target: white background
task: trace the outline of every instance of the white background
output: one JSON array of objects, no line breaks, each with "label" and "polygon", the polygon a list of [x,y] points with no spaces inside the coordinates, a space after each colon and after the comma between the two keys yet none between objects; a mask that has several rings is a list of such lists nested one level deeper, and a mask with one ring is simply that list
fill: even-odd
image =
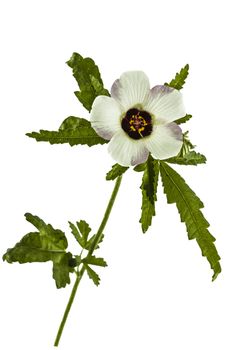
[{"label": "white background", "polygon": [[[106,237],[99,253],[108,261],[108,268],[101,270],[101,284],[97,289],[86,276],[81,284],[60,344],[60,349],[105,350],[132,349],[161,350],[232,349],[233,294],[232,171],[230,167],[232,160],[232,20],[231,1],[183,1],[179,0],[155,1],[51,1],[1,1],[0,15],[1,51],[0,61],[1,175],[1,255],[33,227],[24,220],[24,213],[29,211],[68,233],[71,251],[76,252],[76,245],[66,222],[86,219],[95,231],[98,227],[114,183],[105,181],[105,175],[114,162],[107,153],[106,145],[89,148],[85,146],[75,147],[38,143],[24,136],[26,132],[42,129],[56,130],[65,117],[72,115],[90,118],[73,93],[77,87],[71,71],[65,63],[74,51],[93,58],[99,66],[107,89],[124,70],[142,69],[148,74],[152,85],[168,82],[183,65],[190,63],[190,75],[183,92],[187,112],[193,114],[193,118],[182,130],[190,129],[191,142],[198,145],[197,149],[208,157],[208,164],[195,167],[176,167],[182,175],[205,203],[204,213],[211,224],[211,232],[217,239],[217,246],[222,259],[223,272],[213,284],[208,263],[202,256],[195,241],[188,241],[184,225],[180,223],[175,205],[167,205],[160,186],[157,214],[149,231],[143,236],[139,222],[141,201],[140,186],[141,174],[129,171],[125,175],[117,201],[105,231]],[[58,326],[71,289],[56,290],[51,274],[51,264],[9,264],[0,262],[0,287],[0,348],[5,350],[18,349],[51,349]]]}]

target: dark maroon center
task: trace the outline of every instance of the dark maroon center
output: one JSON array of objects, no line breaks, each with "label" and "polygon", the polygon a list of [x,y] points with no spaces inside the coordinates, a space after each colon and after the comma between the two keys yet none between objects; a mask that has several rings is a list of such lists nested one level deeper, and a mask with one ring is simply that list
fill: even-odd
[{"label": "dark maroon center", "polygon": [[152,131],[152,120],[151,116],[148,112],[139,110],[135,108],[131,108],[133,109],[128,110],[126,114],[123,118],[121,124],[122,128],[129,136],[130,137],[136,140],[150,135]]}]

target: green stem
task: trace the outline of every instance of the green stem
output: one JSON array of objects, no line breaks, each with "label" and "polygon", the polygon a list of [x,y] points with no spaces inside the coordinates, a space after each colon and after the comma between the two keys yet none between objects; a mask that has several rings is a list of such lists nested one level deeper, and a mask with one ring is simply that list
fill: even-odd
[{"label": "green stem", "polygon": [[[123,176],[119,176],[116,181],[113,191],[107,206],[104,216],[97,232],[94,240],[92,245],[89,250],[87,256],[91,256],[96,248],[98,244],[101,239],[103,231],[105,227],[109,217],[115,201],[121,182]],[[58,331],[54,344],[54,346],[58,346],[66,321],[68,316],[75,297],[79,284],[82,278],[85,271],[85,267],[83,266],[77,277],[74,285],[67,305],[61,322]]]}]

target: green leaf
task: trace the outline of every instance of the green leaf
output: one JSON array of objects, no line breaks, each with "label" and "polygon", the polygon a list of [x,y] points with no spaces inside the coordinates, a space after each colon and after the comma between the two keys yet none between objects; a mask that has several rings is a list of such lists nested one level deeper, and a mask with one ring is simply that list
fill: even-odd
[{"label": "green leaf", "polygon": [[91,230],[91,229],[86,221],[82,220],[78,221],[80,222],[76,222],[76,227],[73,223],[69,222],[70,227],[73,234],[75,238],[83,249],[87,249],[88,239],[89,234]]},{"label": "green leaf", "polygon": [[57,251],[47,249],[47,247],[43,247],[43,243],[42,243],[40,235],[36,232],[30,232],[23,237],[13,248],[9,248],[5,254],[3,255],[3,259],[9,263],[17,262],[21,263],[36,262],[45,262],[51,260],[53,255],[58,253],[59,254],[63,252]]},{"label": "green leaf", "polygon": [[151,224],[152,218],[155,214],[155,202],[157,199],[157,190],[159,170],[159,163],[150,156],[149,155],[146,165],[142,179],[142,183],[141,187],[142,193],[142,198],[141,217],[139,222],[141,223],[143,233],[145,233]]},{"label": "green leaf", "polygon": [[54,229],[51,224],[45,224],[45,222],[37,216],[35,216],[29,213],[26,213],[25,216],[26,220],[36,227],[39,231],[40,237],[41,242],[44,249],[53,250],[64,250],[68,247],[68,243],[66,237],[65,238],[65,233],[58,229]]},{"label": "green leaf", "polygon": [[165,85],[176,89],[178,90],[182,89],[182,88],[185,83],[185,81],[188,75],[189,71],[189,66],[187,63],[180,71],[178,74],[177,72],[175,78],[170,81],[170,83],[165,83]]},{"label": "green leaf", "polygon": [[88,111],[90,111],[92,106],[93,102],[97,96],[102,95],[109,96],[109,92],[104,88],[103,84],[98,67],[92,59],[88,57],[84,59],[79,53],[74,53],[70,59],[67,63],[69,67],[71,67],[73,71],[73,75],[77,82],[79,86],[80,91],[76,91],[75,94],[79,100]]},{"label": "green leaf", "polygon": [[74,116],[69,116],[71,117],[67,117],[62,123],[59,128],[59,131],[72,130],[79,129],[77,128],[84,127],[90,127],[91,125],[89,121],[83,118],[76,117]]},{"label": "green leaf", "polygon": [[221,267],[219,263],[220,258],[214,244],[215,239],[208,230],[209,224],[203,215],[200,209],[204,207],[203,203],[201,201],[186,183],[184,179],[173,169],[169,165],[164,162],[160,162],[160,171],[164,188],[164,191],[167,196],[168,203],[175,203],[180,214],[181,221],[185,223],[189,239],[196,239],[198,244],[200,247],[203,256],[206,256],[214,272],[213,281],[221,271]]},{"label": "green leaf", "polygon": [[92,279],[92,280],[96,286],[98,286],[100,282],[100,278],[96,272],[85,263],[83,264],[85,268],[90,279]]},{"label": "green leaf", "polygon": [[186,122],[192,118],[192,115],[188,114],[185,115],[185,116],[176,120],[175,119],[175,123],[179,125],[180,124],[186,123]]},{"label": "green leaf", "polygon": [[177,157],[182,158],[186,156],[188,154],[192,152],[192,151],[196,146],[192,144],[190,140],[189,139],[189,133],[187,130],[184,134],[183,132],[183,144],[179,153],[177,156]]},{"label": "green leaf", "polygon": [[58,259],[54,260],[53,265],[53,277],[56,283],[56,287],[59,288],[61,288],[67,286],[65,285],[70,283],[70,279],[69,274],[71,270],[70,265],[70,261],[72,258],[72,254],[70,253],[66,253],[62,255],[61,256],[59,260]]},{"label": "green leaf", "polygon": [[142,163],[137,165],[132,169],[137,172],[141,172],[145,170],[146,168],[147,162],[144,163]]},{"label": "green leaf", "polygon": [[186,151],[187,154],[188,152],[196,147],[197,146],[193,145],[189,139],[189,131],[185,131],[187,132],[184,132],[183,137],[183,141]]},{"label": "green leaf", "polygon": [[183,155],[185,156],[179,156],[170,158],[164,161],[171,163],[182,165],[196,165],[206,163],[206,161],[207,161],[205,156],[199,153],[194,152],[196,151],[192,151],[190,152]]},{"label": "green leaf", "polygon": [[102,80],[101,81],[94,76],[92,75],[90,75],[91,84],[95,91],[96,96],[102,95],[109,96],[110,96],[110,95],[107,89],[104,88]]},{"label": "green leaf", "polygon": [[94,256],[89,256],[85,257],[82,261],[83,263],[88,264],[95,265],[103,267],[106,267],[107,265],[106,261],[102,258],[98,258]]},{"label": "green leaf", "polygon": [[76,226],[73,223],[69,222],[69,225],[71,229],[71,231],[73,235],[82,248],[83,248],[83,241],[80,233]]},{"label": "green leaf", "polygon": [[35,226],[38,230],[38,232],[31,232],[25,235],[14,247],[7,250],[2,259],[10,263],[17,262],[21,263],[44,262],[49,261],[53,261],[53,276],[56,282],[57,288],[65,287],[66,284],[70,283],[69,272],[72,271],[69,264],[70,258],[73,256],[65,251],[68,244],[65,235],[61,230],[55,229],[49,224],[48,225],[37,216],[27,213],[25,215],[27,220]]},{"label": "green leaf", "polygon": [[53,131],[41,130],[38,132],[27,133],[26,135],[37,140],[39,142],[41,141],[48,142],[51,144],[62,144],[67,143],[71,146],[78,145],[86,145],[91,146],[99,144],[104,144],[110,141],[101,138],[92,127],[90,122],[84,118],[72,117],[67,117],[61,125],[58,131]]},{"label": "green leaf", "polygon": [[85,243],[87,241],[89,233],[91,232],[91,229],[86,221],[82,220],[80,220],[80,221],[76,223],[81,233],[82,237]]},{"label": "green leaf", "polygon": [[[91,229],[87,223],[83,220],[79,221],[81,222],[76,222],[76,225],[70,222],[69,223],[72,233],[79,244],[83,249],[89,250],[92,246],[96,236],[96,234],[89,238],[89,234],[91,231]],[[102,234],[98,244],[95,249],[95,250],[99,248],[99,244],[103,241],[104,235]]]},{"label": "green leaf", "polygon": [[126,172],[129,167],[125,167],[118,164],[114,164],[116,165],[113,165],[111,170],[106,174],[106,180],[113,180],[117,178],[117,177],[122,175],[122,174]]}]

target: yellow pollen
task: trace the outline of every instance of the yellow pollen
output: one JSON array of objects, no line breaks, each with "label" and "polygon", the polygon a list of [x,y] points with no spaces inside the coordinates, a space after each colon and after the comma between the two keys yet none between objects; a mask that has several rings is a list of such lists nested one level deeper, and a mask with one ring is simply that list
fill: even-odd
[{"label": "yellow pollen", "polygon": [[148,124],[142,116],[138,115],[133,115],[130,120],[129,123],[130,125],[135,124],[139,123],[137,122],[143,123],[144,126],[148,125]]}]

